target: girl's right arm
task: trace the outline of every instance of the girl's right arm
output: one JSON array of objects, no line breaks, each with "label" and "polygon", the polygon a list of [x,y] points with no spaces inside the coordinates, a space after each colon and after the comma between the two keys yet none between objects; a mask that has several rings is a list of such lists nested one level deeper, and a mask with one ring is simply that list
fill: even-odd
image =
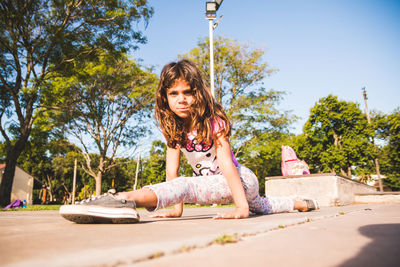
[{"label": "girl's right arm", "polygon": [[[167,181],[173,180],[179,176],[178,171],[179,171],[180,159],[180,149],[178,148],[173,148],[167,147],[166,160],[166,177]],[[154,215],[153,217],[179,217],[182,215],[183,211],[183,203],[182,203],[175,205],[173,210],[165,213],[159,214]]]}]

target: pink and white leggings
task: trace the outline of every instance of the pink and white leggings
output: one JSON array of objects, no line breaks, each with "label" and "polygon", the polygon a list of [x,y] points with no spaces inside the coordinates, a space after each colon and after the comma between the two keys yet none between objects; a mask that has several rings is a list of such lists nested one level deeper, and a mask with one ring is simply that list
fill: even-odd
[{"label": "pink and white leggings", "polygon": [[[146,186],[156,194],[158,200],[157,207],[149,209],[153,211],[180,203],[214,204],[228,204],[233,202],[232,194],[226,180],[222,174],[217,175],[188,177],[181,177],[165,182],[153,185]],[[244,188],[249,207],[251,212],[259,214],[268,214],[293,211],[294,207],[294,200],[288,197],[260,197],[258,179],[251,170],[239,164],[237,168]]]}]

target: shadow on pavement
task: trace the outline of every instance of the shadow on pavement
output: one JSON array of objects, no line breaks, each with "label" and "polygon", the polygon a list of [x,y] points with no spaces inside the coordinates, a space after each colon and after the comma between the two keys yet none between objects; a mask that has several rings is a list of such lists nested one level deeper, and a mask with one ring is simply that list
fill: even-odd
[{"label": "shadow on pavement", "polygon": [[206,214],[202,215],[192,215],[184,216],[176,218],[153,218],[151,217],[139,222],[139,223],[146,222],[150,222],[169,221],[177,221],[194,220],[207,219],[211,219],[217,214]]},{"label": "shadow on pavement", "polygon": [[359,228],[359,232],[363,235],[373,240],[370,243],[363,247],[361,251],[354,257],[341,264],[340,267],[361,266],[376,266],[383,267],[400,266],[400,224],[377,224],[373,225],[368,225]]},{"label": "shadow on pavement", "polygon": [[[148,223],[146,222],[168,221],[176,221],[195,220],[208,219],[212,219],[218,214],[204,214],[200,215],[192,215],[184,216],[176,218],[154,218],[150,217],[144,220],[139,222],[140,223],[144,222]],[[251,213],[249,217],[245,219],[260,217],[261,216],[265,216],[267,215],[263,215]]]}]

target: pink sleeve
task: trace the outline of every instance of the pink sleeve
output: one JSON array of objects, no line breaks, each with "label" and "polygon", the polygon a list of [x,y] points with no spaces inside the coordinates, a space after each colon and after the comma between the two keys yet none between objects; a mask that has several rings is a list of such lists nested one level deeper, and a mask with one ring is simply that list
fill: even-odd
[{"label": "pink sleeve", "polygon": [[[217,135],[218,133],[222,132],[225,128],[225,121],[219,118],[215,119],[213,118],[211,121],[212,131],[213,129],[213,134]],[[239,164],[234,155],[231,149],[231,154],[232,160],[235,166],[237,167]]]},{"label": "pink sleeve", "polygon": [[216,135],[221,132],[225,129],[225,121],[219,118],[215,119],[213,118],[211,121],[211,125],[213,133],[214,134]]}]

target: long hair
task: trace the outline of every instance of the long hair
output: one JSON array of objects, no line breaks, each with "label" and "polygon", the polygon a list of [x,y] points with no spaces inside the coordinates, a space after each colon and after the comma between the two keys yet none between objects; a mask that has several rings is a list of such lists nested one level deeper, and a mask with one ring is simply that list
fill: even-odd
[{"label": "long hair", "polygon": [[[204,142],[209,145],[216,136],[213,132],[211,123],[214,119],[219,125],[222,120],[224,128],[220,133],[227,137],[231,135],[231,125],[222,107],[212,96],[210,92],[207,88],[201,76],[199,69],[189,60],[184,59],[177,62],[172,62],[164,66],[162,70],[156,96],[155,115],[156,121],[166,139],[168,146],[175,149],[178,145],[182,147],[186,146],[187,137],[187,133],[194,130],[197,132],[196,139],[199,142]],[[185,128],[184,121],[173,112],[171,110],[168,104],[167,95],[167,90],[173,86],[179,78],[185,80],[190,86],[194,100],[190,108],[190,113],[189,117],[191,121],[189,130]]]}]

